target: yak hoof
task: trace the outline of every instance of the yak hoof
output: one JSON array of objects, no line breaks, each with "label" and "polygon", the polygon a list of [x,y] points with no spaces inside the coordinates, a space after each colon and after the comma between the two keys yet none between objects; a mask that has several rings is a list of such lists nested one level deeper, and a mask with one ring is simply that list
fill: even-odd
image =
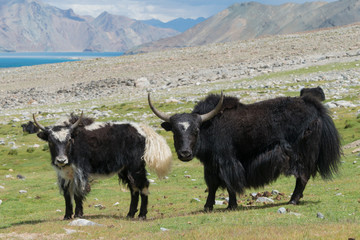
[{"label": "yak hoof", "polygon": [[71,220],[72,219],[71,215],[69,216],[65,215],[63,219],[64,220]]},{"label": "yak hoof", "polygon": [[232,211],[232,210],[236,210],[238,206],[236,205],[230,205],[225,209]]},{"label": "yak hoof", "polygon": [[213,210],[213,206],[207,207],[206,205],[204,208],[205,213],[206,212],[212,212]]},{"label": "yak hoof", "polygon": [[299,201],[294,200],[290,200],[288,203],[288,204],[297,205],[298,205]]},{"label": "yak hoof", "polygon": [[138,218],[140,220],[146,220],[146,215],[142,216],[139,215]]},{"label": "yak hoof", "polygon": [[73,216],[75,217],[73,218],[83,218],[83,214],[77,214]]}]

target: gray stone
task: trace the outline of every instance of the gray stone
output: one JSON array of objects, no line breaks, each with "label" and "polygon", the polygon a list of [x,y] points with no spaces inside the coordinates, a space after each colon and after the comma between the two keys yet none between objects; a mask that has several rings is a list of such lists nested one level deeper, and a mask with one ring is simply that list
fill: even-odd
[{"label": "gray stone", "polygon": [[149,86],[150,86],[150,84],[149,80],[145,77],[142,77],[138,79],[135,82],[135,87],[138,88],[145,88]]},{"label": "gray stone", "polygon": [[28,192],[25,190],[21,190],[20,189],[19,193],[23,194]]},{"label": "gray stone", "polygon": [[274,203],[274,200],[266,197],[259,197],[256,201],[256,202],[265,203]]},{"label": "gray stone", "polygon": [[282,207],[278,209],[277,212],[281,214],[287,213],[286,212],[286,208]]},{"label": "gray stone", "polygon": [[71,226],[104,226],[102,225],[97,223],[84,219],[78,219],[74,220],[67,225]]},{"label": "gray stone", "polygon": [[279,191],[277,190],[272,190],[271,194],[274,195],[278,195],[279,193]]},{"label": "gray stone", "polygon": [[317,213],[317,218],[324,219],[324,215],[320,212]]}]

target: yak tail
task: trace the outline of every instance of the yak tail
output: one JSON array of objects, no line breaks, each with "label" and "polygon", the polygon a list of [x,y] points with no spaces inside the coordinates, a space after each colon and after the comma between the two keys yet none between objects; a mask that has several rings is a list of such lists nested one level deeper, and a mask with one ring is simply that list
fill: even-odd
[{"label": "yak tail", "polygon": [[140,124],[141,129],[143,130],[146,136],[146,142],[144,154],[143,158],[150,170],[155,171],[160,179],[165,177],[169,172],[171,168],[172,162],[172,153],[165,139],[154,131],[153,129],[148,126],[144,124]]},{"label": "yak tail", "polygon": [[329,115],[326,110],[321,113],[322,125],[320,143],[320,149],[317,164],[317,170],[320,174],[322,178],[327,179],[331,179],[334,173],[337,173],[340,163],[340,159],[342,154],[340,138],[339,134],[334,124],[334,123]]}]

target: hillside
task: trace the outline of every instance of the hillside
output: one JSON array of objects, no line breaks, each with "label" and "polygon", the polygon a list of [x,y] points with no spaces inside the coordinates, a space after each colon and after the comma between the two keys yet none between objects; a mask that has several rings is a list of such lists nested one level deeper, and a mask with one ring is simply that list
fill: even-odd
[{"label": "hillside", "polygon": [[87,51],[110,51],[123,52],[134,46],[163,38],[173,36],[179,32],[169,29],[157,28],[129,18],[109,14],[105,12],[96,18],[77,15],[71,9],[67,10],[62,10],[44,3],[38,0],[4,0],[0,2],[0,52],[23,51],[66,51],[70,52]]},{"label": "hillside", "polygon": [[167,22],[163,22],[157,19],[143,20],[144,23],[157,27],[164,28],[170,28],[180,32],[184,32],[189,29],[193,27],[197,24],[206,20],[206,19],[202,17],[198,17],[200,18],[194,19],[186,18],[188,19],[181,18],[177,18],[173,20]]},{"label": "hillside", "polygon": [[310,2],[302,4],[289,3],[280,5],[266,5],[255,2],[241,3],[237,3],[202,22],[189,30],[179,35],[143,45],[132,50],[132,52],[145,52],[159,49],[192,46],[197,46],[212,43],[226,42],[249,39],[270,35],[285,34],[308,31],[318,29],[345,25],[357,22],[360,22],[360,0],[342,0],[334,2]]}]

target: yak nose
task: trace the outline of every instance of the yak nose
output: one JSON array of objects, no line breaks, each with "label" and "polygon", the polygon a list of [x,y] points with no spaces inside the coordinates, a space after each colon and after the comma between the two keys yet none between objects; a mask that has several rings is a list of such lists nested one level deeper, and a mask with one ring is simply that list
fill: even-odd
[{"label": "yak nose", "polygon": [[67,157],[63,156],[58,156],[60,157],[56,157],[56,161],[58,164],[62,164],[62,165],[67,163]]},{"label": "yak nose", "polygon": [[188,161],[192,159],[192,152],[188,150],[183,150],[178,152],[179,158],[181,160],[183,160]]}]

